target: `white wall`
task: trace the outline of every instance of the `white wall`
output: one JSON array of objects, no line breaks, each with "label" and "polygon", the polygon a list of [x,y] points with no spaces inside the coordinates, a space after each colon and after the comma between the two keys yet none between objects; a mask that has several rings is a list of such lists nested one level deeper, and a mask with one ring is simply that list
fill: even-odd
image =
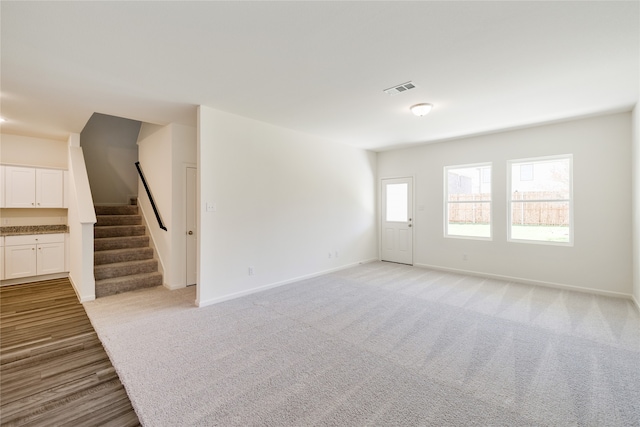
[{"label": "white wall", "polygon": [[69,224],[69,238],[68,242],[69,266],[69,278],[81,302],[95,300],[95,281],[93,269],[94,265],[94,251],[93,228],[96,221],[92,197],[82,150],[79,144],[79,134],[70,134],[68,151],[69,167]]},{"label": "white wall", "polygon": [[81,145],[83,149],[88,174],[95,203],[99,205],[108,205],[129,204],[131,197],[137,195],[137,174],[134,163],[138,160],[138,150],[136,143],[141,124],[139,121],[95,113],[86,124],[81,134]]},{"label": "white wall", "polygon": [[[249,293],[257,290],[376,258],[377,244],[375,202],[376,154],[336,144],[308,135],[201,106],[199,110],[198,161],[200,195],[199,206],[199,281],[197,303],[202,306]],[[216,212],[205,211],[206,203],[215,204]],[[255,268],[255,275],[248,276],[249,266]]]},{"label": "white wall", "polygon": [[185,195],[186,183],[186,167],[191,166],[195,167],[197,163],[197,128],[175,124],[172,124],[172,189],[172,227],[169,231],[172,235],[172,257],[171,262],[173,266],[171,278],[167,278],[168,287],[173,288],[186,286],[186,199]]},{"label": "white wall", "polygon": [[184,185],[184,166],[196,164],[196,128],[174,124],[163,126],[144,123],[141,128],[138,142],[140,163],[167,231],[160,229],[142,182],[138,187],[139,205],[143,212],[160,262],[165,286],[172,289],[186,286],[186,251]]},{"label": "white wall", "polygon": [[632,150],[633,190],[633,210],[633,235],[633,295],[637,306],[640,310],[640,104],[637,104],[633,111],[632,118],[633,122],[632,125],[633,135],[632,142],[633,146]]},{"label": "white wall", "polygon": [[62,141],[6,134],[0,135],[0,163],[47,168],[67,169],[68,161],[67,141]]},{"label": "white wall", "polygon": [[[415,205],[425,207],[415,212],[414,263],[419,265],[512,278],[535,283],[585,288],[594,291],[615,295],[632,293],[631,190],[631,114],[623,113],[427,145],[419,147],[378,153],[378,173],[380,178],[415,174]],[[574,243],[573,247],[520,243],[507,243],[506,167],[508,159],[573,153],[574,185]],[[443,166],[475,163],[493,162],[493,241],[443,238]],[[463,254],[467,254],[469,260],[463,261]]]},{"label": "white wall", "polygon": [[[62,141],[7,134],[1,134],[0,139],[0,163],[36,167],[62,169],[68,169],[68,141]],[[3,226],[46,225],[67,224],[67,209],[21,209],[10,208],[0,210]]]},{"label": "white wall", "polygon": [[[139,162],[151,191],[161,218],[169,231],[172,220],[172,173],[171,146],[172,136],[171,127],[143,123],[141,127],[138,142],[138,154]],[[164,284],[167,285],[167,278],[171,276],[171,233],[160,228],[141,180],[138,186],[138,204],[146,219],[149,233],[153,242],[163,275]]]}]

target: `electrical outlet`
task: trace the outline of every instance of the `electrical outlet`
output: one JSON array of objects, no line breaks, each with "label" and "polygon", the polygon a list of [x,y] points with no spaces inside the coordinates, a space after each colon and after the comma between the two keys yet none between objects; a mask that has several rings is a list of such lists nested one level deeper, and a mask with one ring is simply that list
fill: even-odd
[{"label": "electrical outlet", "polygon": [[332,257],[332,253],[330,252],[328,252],[328,258],[331,259]]},{"label": "electrical outlet", "polygon": [[4,218],[3,221],[3,225],[8,225],[10,224],[10,220],[8,218]]},{"label": "electrical outlet", "polygon": [[339,254],[337,250],[335,252],[335,258],[338,258]]},{"label": "electrical outlet", "polygon": [[255,272],[254,267],[248,267],[248,275],[251,276],[255,275]]},{"label": "electrical outlet", "polygon": [[468,260],[468,256],[467,254],[463,254],[462,257],[463,261],[467,261]]}]

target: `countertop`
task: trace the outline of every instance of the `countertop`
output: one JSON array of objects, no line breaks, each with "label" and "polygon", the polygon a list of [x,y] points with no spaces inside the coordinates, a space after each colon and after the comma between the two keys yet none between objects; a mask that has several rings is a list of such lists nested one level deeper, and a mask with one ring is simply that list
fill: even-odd
[{"label": "countertop", "polygon": [[27,235],[40,234],[68,233],[68,225],[38,225],[36,226],[4,226],[0,227],[0,236]]}]

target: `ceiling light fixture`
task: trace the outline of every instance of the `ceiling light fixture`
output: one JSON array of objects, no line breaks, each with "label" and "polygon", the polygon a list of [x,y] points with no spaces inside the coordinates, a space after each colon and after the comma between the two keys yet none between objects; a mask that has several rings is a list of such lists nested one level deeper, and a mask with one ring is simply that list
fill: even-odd
[{"label": "ceiling light fixture", "polygon": [[417,104],[410,107],[410,109],[414,115],[419,116],[424,116],[428,114],[434,106],[432,104],[424,103],[420,103],[422,104]]}]

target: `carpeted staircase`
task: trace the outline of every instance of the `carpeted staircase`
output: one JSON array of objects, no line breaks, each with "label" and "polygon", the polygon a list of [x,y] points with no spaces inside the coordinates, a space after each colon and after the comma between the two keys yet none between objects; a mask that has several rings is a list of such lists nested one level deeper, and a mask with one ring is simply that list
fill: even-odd
[{"label": "carpeted staircase", "polygon": [[124,205],[120,206],[95,206],[97,221],[94,228],[94,272],[96,283],[96,297],[102,297],[143,288],[162,286],[162,274],[158,272],[158,263],[154,256],[154,251],[149,245],[149,238],[146,234],[146,229],[138,212],[138,207],[134,205]]}]

